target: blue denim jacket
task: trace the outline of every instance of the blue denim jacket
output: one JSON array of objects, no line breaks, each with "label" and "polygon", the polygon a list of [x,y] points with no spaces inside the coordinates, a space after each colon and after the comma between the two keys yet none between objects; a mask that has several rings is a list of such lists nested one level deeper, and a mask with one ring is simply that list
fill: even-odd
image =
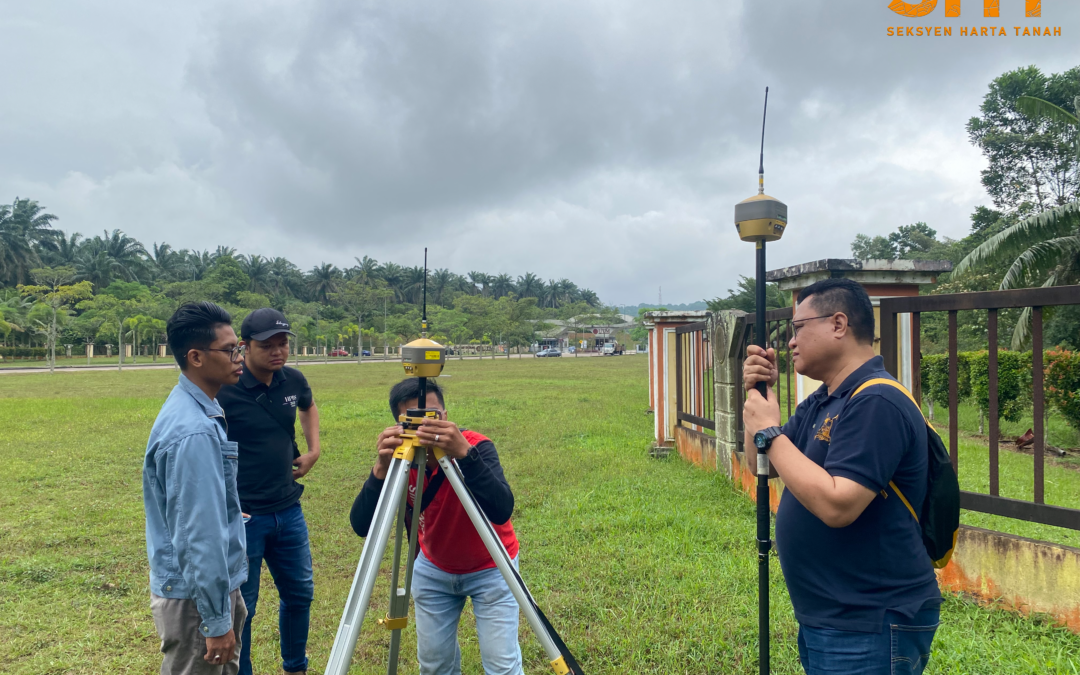
[{"label": "blue denim jacket", "polygon": [[245,532],[236,485],[237,443],[228,441],[221,407],[182,374],[155,421],[148,441],[143,470],[143,489],[151,592],[161,597],[194,600],[202,620],[200,630],[204,636],[215,637],[223,635],[232,627],[230,593],[246,581],[248,575]]}]

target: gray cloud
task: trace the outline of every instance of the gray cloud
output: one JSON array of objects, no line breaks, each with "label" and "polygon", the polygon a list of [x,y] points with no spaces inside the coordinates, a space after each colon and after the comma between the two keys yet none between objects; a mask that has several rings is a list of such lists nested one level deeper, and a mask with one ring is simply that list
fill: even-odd
[{"label": "gray cloud", "polygon": [[[1031,62],[1052,73],[1077,64],[1072,32],[1080,18],[1078,7],[1046,5],[1044,24],[1063,26],[1063,38],[887,38],[887,25],[987,25],[970,0],[961,20],[945,19],[941,9],[925,19],[902,19],[881,5],[826,2],[515,3],[474,0],[398,4],[312,0],[298,3],[207,3],[155,9],[138,3],[84,9],[76,3],[18,8],[16,38],[0,46],[0,55],[26,67],[0,75],[7,96],[0,103],[0,194],[34,196],[60,216],[63,229],[91,232],[117,226],[142,239],[200,248],[225,244],[310,265],[324,260],[346,266],[357,254],[414,264],[420,240],[431,247],[435,266],[571,278],[612,302],[646,302],[664,285],[664,297],[677,302],[717,296],[753,267],[749,250],[734,237],[731,205],[754,192],[763,85],[771,85],[766,164],[768,190],[791,205],[792,228],[769,255],[776,266],[846,253],[856,232],[881,233],[920,219],[950,236],[963,236],[972,206],[989,202],[977,180],[982,158],[967,142],[963,123],[976,112],[990,78]],[[1004,2],[999,25],[1025,25],[1021,9]]]}]

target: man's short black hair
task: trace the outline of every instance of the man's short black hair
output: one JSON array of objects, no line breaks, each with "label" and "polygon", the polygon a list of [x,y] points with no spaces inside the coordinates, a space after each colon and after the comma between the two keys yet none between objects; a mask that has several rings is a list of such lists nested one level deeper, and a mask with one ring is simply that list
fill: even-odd
[{"label": "man's short black hair", "polygon": [[170,318],[166,324],[167,341],[181,370],[187,370],[187,354],[192,349],[207,349],[216,338],[216,329],[222,325],[231,325],[231,317],[227,311],[212,302],[205,301],[196,303],[187,303],[178,308]]},{"label": "man's short black hair", "polygon": [[814,296],[813,306],[819,315],[830,315],[841,311],[847,316],[849,327],[857,342],[873,345],[875,322],[872,303],[864,288],[852,279],[836,278],[819,281],[802,290],[799,295],[799,303],[803,302]]},{"label": "man's short black hair", "polygon": [[[406,401],[419,398],[419,378],[413,377],[401,381],[391,389],[389,397],[390,409],[395,420],[399,417],[399,405]],[[426,386],[428,394],[433,393],[437,396],[439,404],[445,408],[445,403],[442,390],[434,378],[428,378]],[[426,401],[418,401],[418,405],[422,407],[426,406]]]}]

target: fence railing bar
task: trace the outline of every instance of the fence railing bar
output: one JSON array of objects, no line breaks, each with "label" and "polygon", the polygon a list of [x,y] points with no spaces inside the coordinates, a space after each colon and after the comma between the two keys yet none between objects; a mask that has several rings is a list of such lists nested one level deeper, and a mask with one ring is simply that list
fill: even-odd
[{"label": "fence railing bar", "polygon": [[961,508],[972,511],[1076,530],[1080,530],[1080,510],[1035,503],[1002,497],[962,491],[960,502]]},{"label": "fence railing bar", "polygon": [[1080,285],[1032,288],[1000,291],[969,292],[953,294],[913,296],[882,299],[881,307],[893,313],[899,313],[939,311],[1021,308],[1044,306],[1075,305],[1080,294]]},{"label": "fence railing bar", "polygon": [[711,430],[715,431],[715,421],[707,419],[689,413],[679,412],[677,415],[679,421],[685,421],[702,427]]},{"label": "fence railing bar", "polygon": [[922,360],[921,349],[921,316],[920,312],[913,312],[911,316],[911,331],[912,345],[911,356],[912,378],[912,394],[921,409],[922,403],[921,360]]},{"label": "fence railing bar", "polygon": [[708,326],[708,322],[695,322],[697,323],[686,324],[676,327],[675,331],[677,335],[695,332],[704,332]]},{"label": "fence railing bar", "polygon": [[684,367],[683,344],[683,336],[677,332],[675,337],[676,347],[676,411],[677,413],[683,410],[683,373]]},{"label": "fence railing bar", "polygon": [[1045,503],[1044,494],[1044,447],[1045,443],[1044,414],[1043,332],[1042,311],[1042,306],[1034,306],[1032,310],[1032,337],[1033,359],[1032,382],[1033,394],[1034,466],[1034,501],[1039,504]]},{"label": "fence railing bar", "polygon": [[989,408],[988,418],[989,446],[989,483],[990,495],[999,496],[999,446],[998,357],[998,309],[988,309],[988,384]]},{"label": "fence railing bar", "polygon": [[951,310],[948,314],[949,386],[949,451],[954,470],[958,473],[958,357],[957,334],[957,310]]},{"label": "fence railing bar", "polygon": [[792,323],[789,319],[786,323],[785,332],[786,374],[786,388],[787,410],[788,417],[790,418],[792,414],[792,390],[791,385],[792,363],[790,344],[792,328]]}]

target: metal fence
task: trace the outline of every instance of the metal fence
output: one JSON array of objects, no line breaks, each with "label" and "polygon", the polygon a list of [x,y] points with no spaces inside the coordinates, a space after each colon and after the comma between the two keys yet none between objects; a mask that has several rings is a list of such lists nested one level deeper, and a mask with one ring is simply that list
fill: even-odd
[{"label": "metal fence", "polygon": [[709,333],[710,321],[704,321],[677,327],[675,331],[676,341],[676,401],[677,425],[691,428],[697,431],[705,429],[715,431],[714,415],[715,411],[714,401],[712,344]]},{"label": "metal fence", "polygon": [[[937,295],[883,299],[880,303],[881,351],[886,367],[893,376],[897,377],[899,350],[898,315],[911,314],[913,394],[921,405],[922,389],[919,376],[922,353],[920,344],[921,312],[948,312],[949,397],[949,431],[948,446],[954,467],[958,472],[958,380],[957,311],[987,311],[989,371],[988,375],[989,403],[989,494],[961,492],[961,505],[964,509],[1050,525],[1080,530],[1080,510],[1049,505],[1044,502],[1045,440],[1045,407],[1043,346],[1043,307],[1080,304],[1080,286],[1061,287]],[[1033,500],[1029,501],[1001,497],[999,493],[998,350],[998,310],[1031,308],[1033,429],[1034,437]]]},{"label": "metal fence", "polygon": [[[767,335],[767,345],[776,350],[778,362],[779,378],[777,390],[782,412],[786,409],[789,418],[797,404],[797,395],[792,385],[794,372],[791,357],[789,344],[792,333],[791,323],[794,311],[792,306],[766,311],[765,320]],[[740,364],[746,360],[746,348],[755,342],[756,318],[754,314],[750,314],[745,317],[745,325],[741,339],[741,345],[738,356]],[[745,436],[741,413],[746,394],[740,380],[737,390],[738,402],[737,408],[738,414],[737,450],[742,453]]]}]

